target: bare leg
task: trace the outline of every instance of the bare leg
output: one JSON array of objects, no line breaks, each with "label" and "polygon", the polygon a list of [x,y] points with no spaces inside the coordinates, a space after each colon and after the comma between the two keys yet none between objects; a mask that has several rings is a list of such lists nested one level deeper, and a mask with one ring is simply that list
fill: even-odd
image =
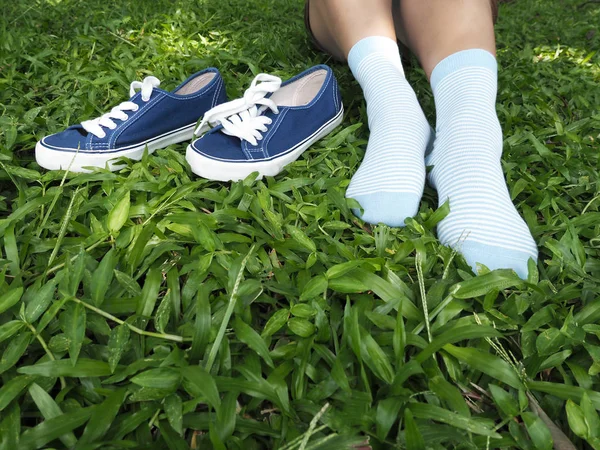
[{"label": "bare leg", "polygon": [[365,157],[359,169],[354,175],[345,195],[361,204],[362,212],[356,207],[352,210],[365,221],[373,224],[384,223],[390,226],[404,226],[407,217],[413,217],[418,211],[425,181],[424,153],[431,140],[431,129],[423,113],[413,90],[405,78],[396,38],[391,0],[311,0],[309,7],[309,14],[311,29],[321,47],[338,59],[347,59],[351,70],[363,89],[366,101],[370,135]]},{"label": "bare leg", "polygon": [[371,134],[365,160],[351,181],[346,195],[358,201],[364,208],[363,220],[373,223],[382,222],[394,226],[402,226],[404,219],[416,213],[421,193],[424,174],[422,165],[424,149],[429,139],[429,128],[412,90],[404,78],[395,40],[398,36],[415,53],[432,84],[437,110],[437,134],[433,150],[427,158],[427,165],[433,166],[429,180],[437,188],[440,204],[450,201],[450,214],[437,226],[440,241],[459,250],[474,270],[479,262],[491,269],[512,268],[522,277],[527,277],[528,258],[537,259],[537,248],[526,225],[512,204],[500,163],[502,151],[502,133],[495,110],[497,76],[492,0],[398,0],[392,1],[338,0],[313,0],[310,5],[311,25],[316,38],[326,50],[339,59],[347,59],[365,94]]},{"label": "bare leg", "polygon": [[351,48],[360,40],[369,36],[384,36],[396,40],[395,29],[392,13],[392,0],[311,0],[309,10],[310,26],[315,37],[321,46],[336,58],[341,59],[346,59]]},{"label": "bare leg", "polygon": [[399,9],[395,9],[395,21],[402,34],[400,36],[407,45],[416,54],[429,79],[435,66],[443,59],[462,50],[476,48],[485,50],[495,55],[495,41],[492,8],[491,2],[487,0],[400,0]]},{"label": "bare leg", "polygon": [[407,44],[418,57],[432,85],[436,106],[436,137],[433,150],[426,160],[427,166],[433,166],[428,178],[438,191],[440,205],[449,200],[450,212],[437,226],[439,241],[460,251],[475,271],[479,262],[491,269],[512,268],[523,278],[527,277],[529,259],[537,260],[537,248],[529,230],[512,203],[506,184],[500,161],[503,147],[502,131],[496,114],[497,70],[492,5],[488,0],[401,0],[399,14],[395,20],[405,34]]}]

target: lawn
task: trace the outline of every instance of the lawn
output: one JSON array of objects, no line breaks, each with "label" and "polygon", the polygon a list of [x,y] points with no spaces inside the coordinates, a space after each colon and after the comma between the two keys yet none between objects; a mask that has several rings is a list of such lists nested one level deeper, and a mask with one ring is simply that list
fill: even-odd
[{"label": "lawn", "polygon": [[[0,450],[57,449],[346,449],[368,441],[372,449],[490,449],[494,448],[543,449],[600,448],[600,158],[600,53],[600,4],[578,0],[518,0],[502,6],[497,30],[500,70],[498,109],[505,136],[503,165],[513,200],[528,223],[539,246],[540,260],[525,283],[509,271],[481,271],[477,278],[461,257],[437,242],[434,225],[444,216],[433,190],[427,187],[419,215],[402,229],[366,225],[353,216],[343,194],[363,155],[368,134],[364,100],[347,67],[333,62],[310,47],[303,28],[301,0],[53,0],[3,1],[0,43]],[[113,174],[104,170],[79,175],[42,171],[34,160],[34,143],[45,135],[100,114],[126,99],[129,83],[152,73],[170,90],[189,75],[210,65],[221,69],[230,99],[239,96],[257,73],[266,72],[287,78],[317,63],[331,63],[340,82],[346,113],[344,124],[277,177],[222,184],[195,178],[185,163],[183,144],[162,150]],[[434,120],[433,100],[422,70],[406,70],[430,119]]]}]

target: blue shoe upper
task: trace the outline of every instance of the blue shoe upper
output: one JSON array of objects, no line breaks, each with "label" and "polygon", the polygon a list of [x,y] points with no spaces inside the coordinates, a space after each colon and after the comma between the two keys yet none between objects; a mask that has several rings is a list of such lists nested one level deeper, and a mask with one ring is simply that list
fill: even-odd
[{"label": "blue shoe upper", "polygon": [[[278,113],[266,108],[260,115],[269,118],[272,122],[266,125],[267,131],[262,134],[262,138],[257,140],[256,145],[249,141],[226,133],[222,125],[218,125],[192,143],[191,148],[199,154],[217,160],[235,163],[271,160],[292,151],[316,133],[341,112],[342,104],[337,82],[331,69],[325,65],[319,65],[309,69],[281,84],[279,89],[264,98],[273,99],[278,107]],[[309,92],[309,100],[298,98],[311,80],[315,80],[314,93]],[[285,87],[297,83],[286,95],[282,96]],[[320,83],[320,88],[316,91],[317,83]]]},{"label": "blue shoe upper", "polygon": [[101,138],[85,130],[82,124],[73,125],[62,132],[42,138],[42,145],[53,150],[98,153],[115,152],[124,150],[195,124],[207,110],[228,100],[222,78],[218,70],[214,68],[208,68],[191,76],[170,93],[154,86],[148,101],[143,100],[141,92],[137,92],[128,100],[140,107],[135,111],[126,111],[128,120],[112,119],[117,127],[113,129],[106,127],[102,128],[106,135]]}]

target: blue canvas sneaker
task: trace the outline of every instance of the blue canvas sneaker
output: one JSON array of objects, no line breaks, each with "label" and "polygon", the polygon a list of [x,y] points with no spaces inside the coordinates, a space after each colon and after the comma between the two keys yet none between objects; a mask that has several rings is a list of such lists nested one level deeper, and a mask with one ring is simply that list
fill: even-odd
[{"label": "blue canvas sneaker", "polygon": [[312,68],[283,83],[279,77],[265,74],[258,74],[242,98],[217,106],[206,113],[197,133],[202,132],[206,124],[215,127],[187,147],[186,158],[195,174],[208,179],[220,181],[233,181],[243,179],[253,172],[259,172],[259,177],[277,175],[288,164],[294,161],[315,142],[328,134],[340,124],[343,118],[343,107],[336,79],[331,69],[323,64]]},{"label": "blue canvas sneaker", "polygon": [[143,82],[135,81],[131,83],[129,100],[115,107],[109,112],[96,119],[85,121],[56,134],[44,137],[36,146],[36,159],[39,165],[47,169],[53,170],[68,169],[74,172],[86,171],[85,167],[108,167],[114,171],[121,166],[113,160],[122,156],[137,160],[142,158],[145,148],[151,153],[155,150],[173,144],[192,139],[197,122],[206,111],[227,100],[224,83],[218,69],[209,68],[193,75],[171,92],[159,89],[160,81],[154,77],[146,77]]}]

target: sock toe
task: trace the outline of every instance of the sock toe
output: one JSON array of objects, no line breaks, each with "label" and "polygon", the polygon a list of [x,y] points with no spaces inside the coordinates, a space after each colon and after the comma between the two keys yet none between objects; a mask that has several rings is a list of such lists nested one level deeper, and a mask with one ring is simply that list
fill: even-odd
[{"label": "sock toe", "polygon": [[521,279],[527,279],[528,273],[528,261],[530,257],[537,261],[537,256],[529,252],[512,249],[507,249],[500,247],[478,243],[479,242],[466,241],[460,247],[460,251],[467,262],[477,274],[477,263],[483,264],[491,270],[502,269],[513,269]]},{"label": "sock toe", "polygon": [[421,198],[419,195],[408,193],[376,192],[378,193],[358,195],[351,197],[359,202],[365,212],[361,215],[360,210],[353,209],[354,214],[366,222],[372,224],[383,223],[391,227],[404,227],[406,218],[416,216]]}]

